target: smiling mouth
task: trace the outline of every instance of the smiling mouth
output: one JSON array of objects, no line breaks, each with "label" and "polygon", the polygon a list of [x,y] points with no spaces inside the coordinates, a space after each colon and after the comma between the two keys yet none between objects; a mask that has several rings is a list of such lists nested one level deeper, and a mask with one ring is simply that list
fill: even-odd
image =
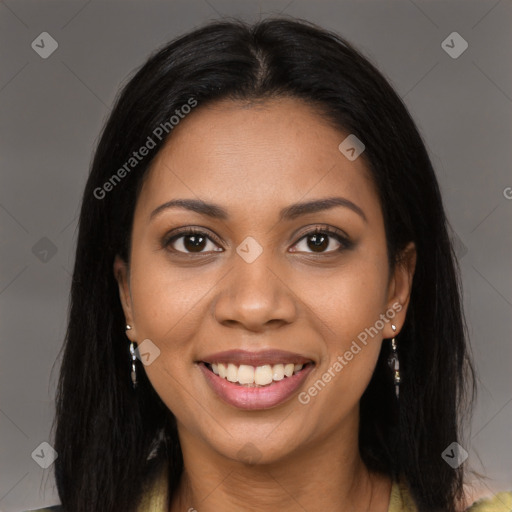
[{"label": "smiling mouth", "polygon": [[202,362],[207,369],[219,377],[232,383],[244,387],[268,387],[275,383],[291,377],[302,372],[308,367],[315,364],[311,361],[304,364],[297,364],[293,363],[269,365],[254,366],[243,364],[238,365],[231,363],[212,363]]}]

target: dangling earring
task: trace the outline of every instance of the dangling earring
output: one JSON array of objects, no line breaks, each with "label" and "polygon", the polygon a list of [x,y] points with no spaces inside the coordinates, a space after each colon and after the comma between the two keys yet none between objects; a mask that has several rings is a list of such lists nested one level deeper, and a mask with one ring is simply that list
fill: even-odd
[{"label": "dangling earring", "polygon": [[[136,350],[136,344],[132,341],[131,341],[129,346],[129,350],[131,358],[131,369],[130,376],[131,374],[132,385],[133,389],[137,389],[138,382],[137,380],[136,359],[137,361]],[[132,329],[131,325],[126,325],[126,329],[127,331]]]},{"label": "dangling earring", "polygon": [[[394,376],[395,392],[397,399],[399,399],[399,387],[401,379],[399,369],[399,362],[397,350],[397,344],[394,336],[391,340],[391,353],[388,358],[388,363],[390,367],[394,372]],[[396,330],[396,326],[393,324],[390,325],[394,333]]]}]

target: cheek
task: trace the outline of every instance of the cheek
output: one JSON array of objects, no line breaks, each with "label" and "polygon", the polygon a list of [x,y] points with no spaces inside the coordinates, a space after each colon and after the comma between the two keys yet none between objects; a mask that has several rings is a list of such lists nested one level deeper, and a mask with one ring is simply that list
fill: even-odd
[{"label": "cheek", "polygon": [[214,276],[204,273],[198,275],[197,269],[187,269],[171,265],[166,259],[164,254],[160,252],[154,253],[148,250],[142,250],[132,254],[131,275],[131,288],[134,316],[138,335],[151,339],[160,344],[167,350],[174,351],[182,350],[187,340],[194,334],[190,327],[199,325],[199,320],[207,291],[214,285]]},{"label": "cheek", "polygon": [[[323,329],[325,346],[324,357],[316,370],[308,388],[299,397],[299,402],[309,409],[308,421],[312,422],[314,428],[320,430],[334,428],[355,409],[371,379],[378,359],[382,343],[382,336],[380,330],[374,330],[382,312],[381,290],[373,289],[364,279],[359,280],[339,280],[343,287],[325,301],[322,320],[328,325],[330,329]],[[368,293],[371,289],[374,293]]]},{"label": "cheek", "polygon": [[387,268],[378,257],[362,257],[358,252],[328,275],[320,273],[303,276],[297,285],[298,289],[305,291],[305,298],[319,320],[324,327],[322,331],[330,339],[330,345],[339,346],[341,349],[361,332],[375,324],[381,313],[385,312],[387,293]]},{"label": "cheek", "polygon": [[160,354],[150,365],[145,366],[145,371],[156,389],[163,386],[168,389],[161,397],[180,395],[179,389],[188,379],[194,357],[193,350],[193,341],[204,314],[204,305],[205,295],[214,282],[210,284],[208,279],[193,278],[191,273],[172,267],[162,255],[141,250],[132,252],[130,280],[134,319],[137,337],[141,341],[148,339],[158,347]]},{"label": "cheek", "polygon": [[316,378],[326,382],[332,392],[322,393],[323,397],[320,401],[336,402],[339,408],[340,396],[344,395],[343,404],[350,408],[358,401],[371,379],[381,349],[383,321],[381,315],[386,313],[387,281],[387,268],[376,252],[374,258],[355,258],[345,266],[341,267],[327,279],[322,281],[316,280],[316,286],[309,285],[308,301],[318,320],[318,329],[321,330],[325,345],[324,358],[319,367]]},{"label": "cheek", "polygon": [[197,284],[199,280],[190,279],[188,275],[158,261],[163,258],[142,254],[132,254],[131,282],[132,301],[137,337],[141,342],[148,339],[158,347],[159,355],[148,365],[144,365],[144,370],[153,387],[169,409],[179,416],[181,421],[186,421],[190,411],[190,394],[192,362],[194,358],[193,347],[194,336],[197,336],[197,327],[205,313],[201,311],[201,299],[205,294],[205,290]]}]

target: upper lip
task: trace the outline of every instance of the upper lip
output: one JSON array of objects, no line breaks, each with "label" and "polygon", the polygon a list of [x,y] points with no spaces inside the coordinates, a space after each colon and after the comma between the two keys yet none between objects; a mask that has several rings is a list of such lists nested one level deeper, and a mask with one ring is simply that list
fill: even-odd
[{"label": "upper lip", "polygon": [[296,353],[279,350],[270,349],[255,352],[242,350],[229,350],[208,355],[201,359],[201,362],[210,363],[230,363],[238,365],[243,364],[253,366],[258,366],[293,363],[296,364],[304,364],[312,362],[312,359],[308,358]]}]

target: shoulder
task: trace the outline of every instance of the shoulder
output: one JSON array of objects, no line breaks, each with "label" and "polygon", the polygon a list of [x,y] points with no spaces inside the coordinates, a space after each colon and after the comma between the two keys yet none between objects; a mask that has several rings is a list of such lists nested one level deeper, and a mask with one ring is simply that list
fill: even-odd
[{"label": "shoulder", "polygon": [[[512,489],[511,491],[501,492],[492,497],[481,498],[474,502],[469,508],[465,509],[465,512],[512,512]],[[408,485],[404,480],[393,482],[388,512],[417,512],[417,508],[412,499]]]},{"label": "shoulder", "polygon": [[393,480],[388,511],[389,512],[417,512],[417,509],[411,496],[410,491],[405,479],[403,477],[398,480]]},{"label": "shoulder", "polygon": [[482,498],[478,500],[470,506],[467,510],[467,512],[510,512],[512,509],[512,490],[507,492],[501,492],[497,494],[491,498]]}]

